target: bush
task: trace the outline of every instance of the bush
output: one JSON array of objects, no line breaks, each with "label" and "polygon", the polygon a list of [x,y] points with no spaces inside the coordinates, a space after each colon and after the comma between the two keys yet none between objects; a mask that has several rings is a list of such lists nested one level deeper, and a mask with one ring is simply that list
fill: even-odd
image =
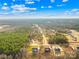
[{"label": "bush", "polygon": [[24,44],[28,42],[28,34],[25,32],[26,33],[22,32],[24,33],[20,32],[22,33],[18,32],[2,32],[4,33],[0,33],[0,54],[3,53],[8,55],[9,54],[15,54],[19,52],[20,50],[24,45]]},{"label": "bush", "polygon": [[68,44],[68,40],[67,39],[64,35],[57,33],[57,34],[53,36],[53,37],[49,39],[49,44]]}]

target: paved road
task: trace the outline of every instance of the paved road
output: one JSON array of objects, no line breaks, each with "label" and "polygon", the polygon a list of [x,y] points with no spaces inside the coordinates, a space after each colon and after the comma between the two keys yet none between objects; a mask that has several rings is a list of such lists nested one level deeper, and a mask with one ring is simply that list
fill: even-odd
[{"label": "paved road", "polygon": [[42,28],[38,25],[36,23],[36,26],[40,32],[43,38],[42,40],[44,45],[48,45],[48,42],[46,37],[44,33]]}]

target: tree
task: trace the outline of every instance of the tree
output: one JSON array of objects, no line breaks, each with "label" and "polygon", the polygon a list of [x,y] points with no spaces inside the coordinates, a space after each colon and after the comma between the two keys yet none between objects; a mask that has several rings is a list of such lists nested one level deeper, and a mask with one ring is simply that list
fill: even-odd
[{"label": "tree", "polygon": [[68,44],[67,38],[63,35],[58,33],[57,34],[53,36],[53,37],[49,39],[49,44]]},{"label": "tree", "polygon": [[26,43],[28,43],[28,33],[25,31],[20,31],[22,32],[18,31],[14,31],[16,32],[1,32],[0,35],[0,54],[12,55],[14,57],[20,50],[24,45]]}]

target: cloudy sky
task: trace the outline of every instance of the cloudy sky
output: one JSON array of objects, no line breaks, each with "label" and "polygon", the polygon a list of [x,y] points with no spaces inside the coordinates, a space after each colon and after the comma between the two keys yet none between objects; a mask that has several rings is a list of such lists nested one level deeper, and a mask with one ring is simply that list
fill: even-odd
[{"label": "cloudy sky", "polygon": [[15,15],[20,16],[24,16],[31,17],[29,16],[36,17],[45,17],[43,16],[48,17],[60,16],[63,17],[61,16],[67,17],[71,16],[78,17],[79,15],[79,0],[0,0],[0,17],[3,16],[8,16],[6,17],[13,16],[17,16]]}]

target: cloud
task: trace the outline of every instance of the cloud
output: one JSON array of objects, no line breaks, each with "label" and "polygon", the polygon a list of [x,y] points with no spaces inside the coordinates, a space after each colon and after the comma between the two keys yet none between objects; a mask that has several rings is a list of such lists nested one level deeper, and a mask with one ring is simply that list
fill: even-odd
[{"label": "cloud", "polygon": [[12,0],[14,2],[17,0]]},{"label": "cloud", "polygon": [[72,13],[68,11],[65,11],[63,15],[68,15],[66,16],[72,15]]},{"label": "cloud", "polygon": [[26,11],[26,7],[25,9],[24,5],[14,5],[10,7],[14,10],[12,11],[17,11],[22,12]]},{"label": "cloud", "polygon": [[5,5],[7,5],[7,3],[2,4]]},{"label": "cloud", "polygon": [[9,13],[8,12],[2,13],[4,12],[0,12],[0,15],[8,15]]},{"label": "cloud", "polygon": [[1,10],[2,9],[4,11],[8,11],[9,9],[9,7],[7,6],[2,6]]},{"label": "cloud", "polygon": [[41,6],[41,8],[45,8],[45,6]]},{"label": "cloud", "polygon": [[79,9],[72,9],[71,12],[75,12],[79,11]]},{"label": "cloud", "polygon": [[49,4],[48,8],[52,8],[51,4],[50,6]]},{"label": "cloud", "polygon": [[48,6],[41,6],[41,8],[52,8],[52,6],[50,5]]},{"label": "cloud", "polygon": [[32,1],[28,1],[30,2],[24,2],[27,4],[34,4],[36,2]]},{"label": "cloud", "polygon": [[79,12],[75,12],[77,13],[75,14],[79,16]]},{"label": "cloud", "polygon": [[58,4],[57,7],[61,7],[65,5],[63,4]]},{"label": "cloud", "polygon": [[35,8],[25,7],[25,5],[14,5],[10,7],[14,10],[12,11],[19,12],[23,12],[30,11],[34,11],[38,9]]},{"label": "cloud", "polygon": [[68,2],[68,0],[62,0],[62,2]]},{"label": "cloud", "polygon": [[55,0],[51,0],[51,2],[55,2]]},{"label": "cloud", "polygon": [[70,9],[72,10],[65,11],[64,14],[66,15],[70,15],[79,16],[79,9]]},{"label": "cloud", "polygon": [[78,15],[79,17],[79,9],[72,9],[71,12],[73,15]]}]

